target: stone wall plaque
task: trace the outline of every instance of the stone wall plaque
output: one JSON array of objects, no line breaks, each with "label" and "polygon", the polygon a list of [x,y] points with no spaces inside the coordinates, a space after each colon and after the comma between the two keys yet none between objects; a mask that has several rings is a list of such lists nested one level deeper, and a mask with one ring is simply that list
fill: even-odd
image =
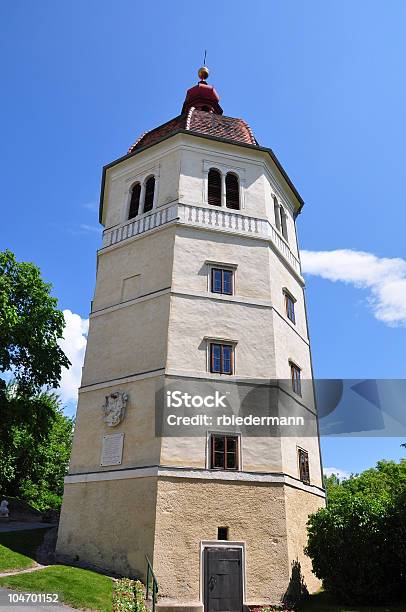
[{"label": "stone wall plaque", "polygon": [[104,434],[102,442],[101,466],[121,465],[122,461],[123,447],[124,433],[119,433],[115,434],[105,435]]}]

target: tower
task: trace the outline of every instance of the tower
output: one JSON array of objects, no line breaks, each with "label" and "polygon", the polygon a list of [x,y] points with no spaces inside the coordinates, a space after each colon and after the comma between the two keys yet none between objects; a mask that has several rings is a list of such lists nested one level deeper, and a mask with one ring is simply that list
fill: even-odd
[{"label": "tower", "polygon": [[199,70],[199,83],[188,90],[180,115],[143,135],[130,147],[128,154],[104,167],[100,203],[100,222],[104,225],[103,242],[97,257],[97,275],[70,467],[66,480],[57,549],[60,554],[126,575],[145,577],[147,555],[159,582],[160,605],[188,606],[198,610],[241,610],[243,604],[259,605],[280,603],[300,569],[309,591],[319,587],[304,552],[307,516],[325,504],[318,435],[247,436],[238,426],[232,433],[219,426],[206,426],[200,436],[156,436],[156,389],[173,380],[237,386],[240,381],[288,381],[282,392],[299,414],[310,414],[316,423],[310,350],[295,221],[304,203],[271,149],[260,147],[246,121],[224,116],[216,90],[207,83],[208,69]]}]

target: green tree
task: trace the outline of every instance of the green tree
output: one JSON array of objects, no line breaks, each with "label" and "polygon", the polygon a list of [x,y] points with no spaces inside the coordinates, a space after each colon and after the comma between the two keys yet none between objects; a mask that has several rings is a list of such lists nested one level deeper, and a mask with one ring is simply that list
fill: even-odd
[{"label": "green tree", "polygon": [[69,361],[59,346],[57,341],[62,337],[65,324],[62,312],[57,309],[57,300],[50,295],[51,286],[42,280],[38,267],[31,263],[17,262],[13,253],[8,250],[0,253],[0,372],[11,371],[21,390],[29,390],[38,391],[42,386],[57,387],[61,376],[61,369],[70,365]]},{"label": "green tree", "polygon": [[[58,386],[63,368],[71,364],[57,343],[62,337],[65,324],[63,313],[57,309],[57,300],[50,295],[51,285],[43,281],[38,267],[31,263],[18,262],[11,251],[0,252],[0,372],[5,374],[0,381],[0,490],[3,494],[23,497],[40,508],[58,505],[71,444],[72,422],[63,415],[56,396],[46,390]],[[7,385],[5,379],[13,376],[13,382]]]},{"label": "green tree", "polygon": [[73,420],[64,415],[60,407],[55,403],[54,420],[47,437],[41,441],[36,450],[36,454],[33,460],[33,467],[30,474],[23,479],[20,484],[20,495],[39,510],[43,511],[50,508],[56,509],[61,506],[64,482],[64,478],[67,473],[73,435]]},{"label": "green tree", "polygon": [[312,560],[314,573],[323,581],[324,587],[344,603],[365,603],[391,600],[405,592],[406,583],[406,460],[402,460],[398,463],[391,461],[379,461],[376,467],[341,482],[336,479],[327,479],[328,495],[328,506],[311,515],[308,522],[308,543],[306,552]]},{"label": "green tree", "polygon": [[41,392],[35,395],[20,394],[17,385],[10,383],[0,395],[0,490],[3,494],[23,498],[40,510],[59,507],[63,490],[63,479],[66,473],[70,453],[73,428],[73,421],[64,415],[56,395],[48,392]]},{"label": "green tree", "polygon": [[340,486],[340,481],[339,477],[335,474],[334,473],[328,476],[324,474],[324,486],[326,490],[327,496],[328,497],[332,494],[336,488]]}]

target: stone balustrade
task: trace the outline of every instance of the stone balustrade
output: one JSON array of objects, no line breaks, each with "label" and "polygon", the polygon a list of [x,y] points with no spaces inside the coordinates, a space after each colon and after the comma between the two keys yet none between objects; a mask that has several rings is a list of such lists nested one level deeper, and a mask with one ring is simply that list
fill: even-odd
[{"label": "stone balustrade", "polygon": [[104,231],[102,248],[108,247],[130,238],[175,221],[179,223],[199,227],[204,227],[228,233],[237,233],[243,235],[247,235],[269,240],[276,249],[296,272],[300,275],[300,263],[286,242],[268,220],[249,216],[230,210],[204,207],[182,204],[178,203],[159,209],[135,219],[127,221],[119,226]]}]

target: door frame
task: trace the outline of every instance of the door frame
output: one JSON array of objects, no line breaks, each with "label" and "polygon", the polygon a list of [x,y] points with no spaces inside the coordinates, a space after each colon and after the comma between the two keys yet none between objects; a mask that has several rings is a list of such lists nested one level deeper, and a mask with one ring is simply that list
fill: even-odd
[{"label": "door frame", "polygon": [[209,547],[220,548],[220,547],[227,548],[239,548],[242,552],[242,580],[243,602],[245,605],[246,597],[246,564],[245,541],[212,540],[203,540],[200,544],[200,603],[204,604],[204,550]]}]

